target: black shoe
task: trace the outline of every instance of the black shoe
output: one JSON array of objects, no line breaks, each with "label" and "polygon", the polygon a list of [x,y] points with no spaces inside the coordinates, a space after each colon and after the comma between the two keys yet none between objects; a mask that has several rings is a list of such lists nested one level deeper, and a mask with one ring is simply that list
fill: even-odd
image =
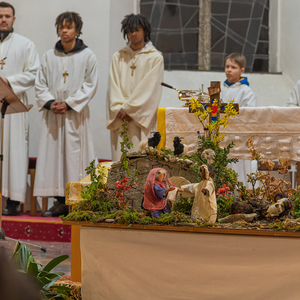
[{"label": "black shoe", "polygon": [[19,206],[7,206],[7,208],[3,209],[2,210],[2,215],[9,216],[14,216],[19,215]]},{"label": "black shoe", "polygon": [[68,213],[68,207],[64,204],[57,201],[55,201],[53,207],[52,207],[47,211],[46,211],[43,213],[42,214],[43,217],[56,217],[62,215],[66,216]]}]

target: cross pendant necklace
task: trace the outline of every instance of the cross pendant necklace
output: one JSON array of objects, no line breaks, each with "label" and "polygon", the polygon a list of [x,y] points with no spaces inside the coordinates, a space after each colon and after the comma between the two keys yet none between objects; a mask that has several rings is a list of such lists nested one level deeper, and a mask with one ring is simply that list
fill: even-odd
[{"label": "cross pendant necklace", "polygon": [[64,83],[66,83],[66,77],[69,75],[66,70],[63,74],[64,79]]},{"label": "cross pendant necklace", "polygon": [[3,65],[5,65],[5,64],[4,60],[8,57],[6,57],[1,60],[0,61],[1,67],[1,71],[3,69]]},{"label": "cross pendant necklace", "polygon": [[132,61],[132,65],[130,67],[132,70],[131,76],[133,76],[134,72],[134,69],[136,69],[136,67],[134,63]]},{"label": "cross pendant necklace", "polygon": [[139,60],[140,54],[136,54],[135,56],[137,57],[133,62],[132,56],[131,59],[132,65],[129,67],[132,69],[131,76],[135,75],[134,74],[134,70],[136,69],[136,65],[138,58]]},{"label": "cross pendant necklace", "polygon": [[65,57],[64,56],[62,60],[63,64],[63,71],[64,73],[62,75],[64,79],[64,85],[66,82],[67,76],[69,76],[69,73],[67,71],[69,64],[69,58],[70,57],[66,56]]}]

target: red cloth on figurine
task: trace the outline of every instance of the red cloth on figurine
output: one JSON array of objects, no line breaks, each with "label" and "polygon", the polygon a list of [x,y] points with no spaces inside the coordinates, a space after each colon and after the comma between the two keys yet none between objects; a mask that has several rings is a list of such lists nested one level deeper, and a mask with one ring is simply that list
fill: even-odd
[{"label": "red cloth on figurine", "polygon": [[[166,205],[167,204],[167,200],[165,199],[161,199],[157,198],[157,197],[154,190],[154,184],[156,184],[159,186],[167,189],[169,187],[174,185],[169,181],[168,173],[165,169],[161,168],[153,168],[149,173],[145,184],[144,193],[144,200],[143,207],[148,210],[150,211],[154,211],[163,209]],[[164,182],[160,182],[154,179],[158,170],[162,170],[165,174],[165,179],[166,185]]]}]

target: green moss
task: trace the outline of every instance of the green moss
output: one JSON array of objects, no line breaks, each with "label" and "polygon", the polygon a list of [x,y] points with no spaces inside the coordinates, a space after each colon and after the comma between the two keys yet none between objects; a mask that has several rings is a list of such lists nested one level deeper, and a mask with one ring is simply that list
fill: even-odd
[{"label": "green moss", "polygon": [[191,213],[193,203],[194,199],[193,197],[188,198],[184,198],[181,196],[180,195],[174,204],[174,205],[173,209],[178,212],[188,215],[192,214]]},{"label": "green moss", "polygon": [[269,225],[270,229],[279,230],[284,230],[285,228],[285,227],[283,223],[284,222],[273,222]]}]

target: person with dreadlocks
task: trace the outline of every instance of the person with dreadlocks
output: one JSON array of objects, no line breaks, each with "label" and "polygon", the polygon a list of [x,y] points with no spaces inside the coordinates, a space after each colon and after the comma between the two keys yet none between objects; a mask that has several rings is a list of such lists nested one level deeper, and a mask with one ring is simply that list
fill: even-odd
[{"label": "person with dreadlocks", "polygon": [[125,119],[128,123],[129,134],[133,144],[131,151],[138,151],[138,147],[140,142],[148,137],[152,131],[156,131],[156,116],[161,96],[162,89],[159,84],[163,79],[164,66],[162,53],[157,50],[153,45],[150,39],[151,27],[150,23],[141,15],[130,14],[125,17],[121,24],[124,39],[128,39],[127,46],[115,53],[113,57],[110,69],[107,97],[107,129],[109,129],[111,134],[111,143],[112,159],[116,161],[120,159],[121,153],[121,148],[120,143],[123,139],[118,135]]},{"label": "person with dreadlocks", "polygon": [[88,104],[95,94],[98,80],[98,72],[96,56],[84,43],[79,37],[81,32],[83,22],[79,14],[74,12],[65,12],[58,16],[55,23],[57,32],[60,39],[53,48],[44,54],[42,63],[36,79],[36,99],[39,110],[43,112],[34,187],[34,195],[42,197],[53,197],[57,199],[53,207],[43,213],[43,216],[56,216],[67,213],[67,208],[65,204],[65,187],[67,182],[78,181],[85,176],[85,169],[95,157],[95,151],[89,127],[90,114]]}]

